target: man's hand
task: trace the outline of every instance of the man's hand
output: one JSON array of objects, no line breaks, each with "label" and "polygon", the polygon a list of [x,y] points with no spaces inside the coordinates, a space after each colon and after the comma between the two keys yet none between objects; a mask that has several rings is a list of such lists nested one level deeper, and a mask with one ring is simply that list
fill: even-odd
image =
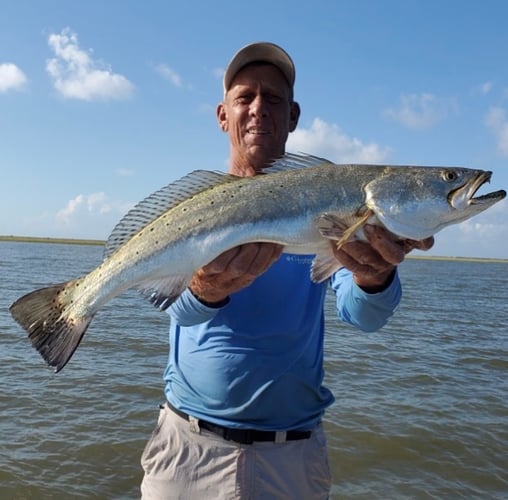
[{"label": "man's hand", "polygon": [[212,304],[222,302],[231,294],[247,286],[268,269],[281,255],[283,246],[269,243],[249,243],[226,251],[204,267],[196,271],[189,286],[192,293],[204,302]]},{"label": "man's hand", "polygon": [[411,240],[396,240],[388,231],[378,226],[366,225],[364,231],[368,241],[354,241],[344,244],[339,250],[333,245],[335,256],[342,264],[346,268],[352,272],[356,284],[369,293],[376,293],[385,289],[390,283],[396,266],[400,264],[408,253],[414,249],[427,250],[433,246],[435,238],[431,237],[421,241]]}]

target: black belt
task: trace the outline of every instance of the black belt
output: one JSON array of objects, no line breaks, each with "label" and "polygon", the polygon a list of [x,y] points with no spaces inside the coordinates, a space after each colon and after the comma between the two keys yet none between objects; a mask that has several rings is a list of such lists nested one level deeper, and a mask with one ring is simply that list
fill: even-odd
[{"label": "black belt", "polygon": [[[255,442],[276,442],[278,432],[272,431],[265,431],[249,429],[244,429],[228,428],[203,420],[199,419],[198,424],[200,429],[204,429],[222,437],[223,439],[241,444],[251,444]],[[312,431],[304,431],[290,430],[285,433],[285,441],[301,440],[310,438]],[[175,408],[167,401],[167,407],[184,420],[189,421],[189,415]]]}]

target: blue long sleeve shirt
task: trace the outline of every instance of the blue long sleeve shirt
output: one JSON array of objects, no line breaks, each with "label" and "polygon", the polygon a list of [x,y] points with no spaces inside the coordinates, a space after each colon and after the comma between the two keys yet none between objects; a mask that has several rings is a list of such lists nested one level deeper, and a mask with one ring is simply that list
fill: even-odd
[{"label": "blue long sleeve shirt", "polygon": [[[164,376],[166,397],[172,405],[193,416],[229,427],[271,430],[311,429],[320,421],[325,410],[334,400],[332,393],[323,385],[324,301],[328,283],[315,284],[310,279],[311,255],[282,254],[281,258],[267,271],[246,288],[232,295],[224,307],[212,308],[200,303],[187,289],[168,310],[171,317],[169,362]],[[400,300],[401,288],[397,274],[387,289],[377,294],[367,294],[354,284],[351,273],[341,268],[330,280],[337,299],[337,312],[340,319],[365,331],[373,331],[382,327],[393,313]]]}]

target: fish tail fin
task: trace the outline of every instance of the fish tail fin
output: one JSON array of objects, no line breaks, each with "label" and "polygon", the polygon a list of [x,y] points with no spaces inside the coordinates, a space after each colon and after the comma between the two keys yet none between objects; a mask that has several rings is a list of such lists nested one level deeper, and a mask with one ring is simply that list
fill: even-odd
[{"label": "fish tail fin", "polygon": [[11,305],[9,309],[14,319],[28,332],[28,336],[32,344],[49,366],[54,367],[56,373],[65,366],[72,356],[94,316],[76,317],[71,313],[72,295],[70,291],[79,280],[73,280],[68,282],[34,291],[20,298]]}]

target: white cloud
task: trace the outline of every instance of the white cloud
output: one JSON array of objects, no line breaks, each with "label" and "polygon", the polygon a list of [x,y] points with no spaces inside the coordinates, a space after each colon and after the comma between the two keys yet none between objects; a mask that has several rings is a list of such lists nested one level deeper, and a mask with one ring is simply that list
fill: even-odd
[{"label": "white cloud", "polygon": [[389,148],[379,146],[378,144],[372,143],[365,144],[360,139],[346,135],[336,124],[329,124],[319,118],[315,118],[309,128],[298,127],[294,132],[290,134],[287,143],[287,150],[294,152],[302,152],[317,155],[339,163],[378,163],[383,161],[388,157],[390,152]]},{"label": "white cloud", "polygon": [[500,107],[491,107],[486,116],[485,121],[487,125],[493,132],[497,140],[497,146],[503,156],[508,156],[508,121],[504,109]]},{"label": "white cloud", "polygon": [[[57,212],[54,218],[56,225],[53,229],[63,235],[70,237],[77,235],[84,235],[79,237],[106,238],[119,220],[132,206],[132,204],[110,199],[104,192],[98,192],[89,194],[80,194],[67,202],[66,206]],[[88,230],[91,234],[86,234]]]},{"label": "white cloud", "polygon": [[0,65],[0,93],[5,93],[11,90],[18,90],[22,88],[27,82],[27,77],[19,67],[12,63],[4,63]]},{"label": "white cloud", "polygon": [[56,220],[65,225],[71,224],[74,218],[81,213],[96,214],[103,214],[110,211],[110,207],[107,201],[107,197],[104,193],[100,192],[87,195],[80,194],[74,198],[68,201],[67,205],[56,214]]},{"label": "white cloud", "polygon": [[459,224],[451,226],[438,233],[435,237],[435,245],[428,253],[432,255],[438,255],[472,257],[508,258],[508,223],[505,214],[508,209],[508,203],[506,199],[481,214]]},{"label": "white cloud", "polygon": [[492,82],[484,82],[480,87],[480,89],[481,93],[485,95],[489,93],[492,89],[493,85]]},{"label": "white cloud", "polygon": [[116,170],[115,168],[115,172],[118,176],[125,177],[130,177],[134,175],[135,173],[136,172],[132,169],[122,168],[117,168]]},{"label": "white cloud", "polygon": [[182,77],[174,70],[169,66],[163,63],[158,64],[154,67],[158,73],[176,87],[181,88],[183,87]]},{"label": "white cloud", "polygon": [[131,96],[134,90],[133,84],[126,78],[119,74],[113,73],[109,65],[91,58],[90,54],[79,47],[77,35],[67,27],[59,34],[51,34],[48,39],[48,44],[55,54],[55,58],[47,60],[46,69],[53,81],[55,89],[64,97],[89,101],[96,100],[123,99]]},{"label": "white cloud", "polygon": [[508,208],[508,201],[505,199],[496,204],[485,212],[459,224],[459,228],[462,233],[470,235],[471,234],[486,238],[495,237],[504,234],[508,235],[508,222],[506,219],[505,215]]},{"label": "white cloud", "polygon": [[396,108],[389,108],[384,111],[385,116],[394,120],[411,129],[422,129],[429,128],[447,117],[451,109],[455,109],[455,105],[452,100],[439,98],[430,93],[423,93],[421,94],[408,94],[400,96],[400,105]]},{"label": "white cloud", "polygon": [[472,89],[472,93],[475,94],[487,95],[488,94],[492,91],[494,85],[491,81],[486,81],[482,83],[473,87]]}]

